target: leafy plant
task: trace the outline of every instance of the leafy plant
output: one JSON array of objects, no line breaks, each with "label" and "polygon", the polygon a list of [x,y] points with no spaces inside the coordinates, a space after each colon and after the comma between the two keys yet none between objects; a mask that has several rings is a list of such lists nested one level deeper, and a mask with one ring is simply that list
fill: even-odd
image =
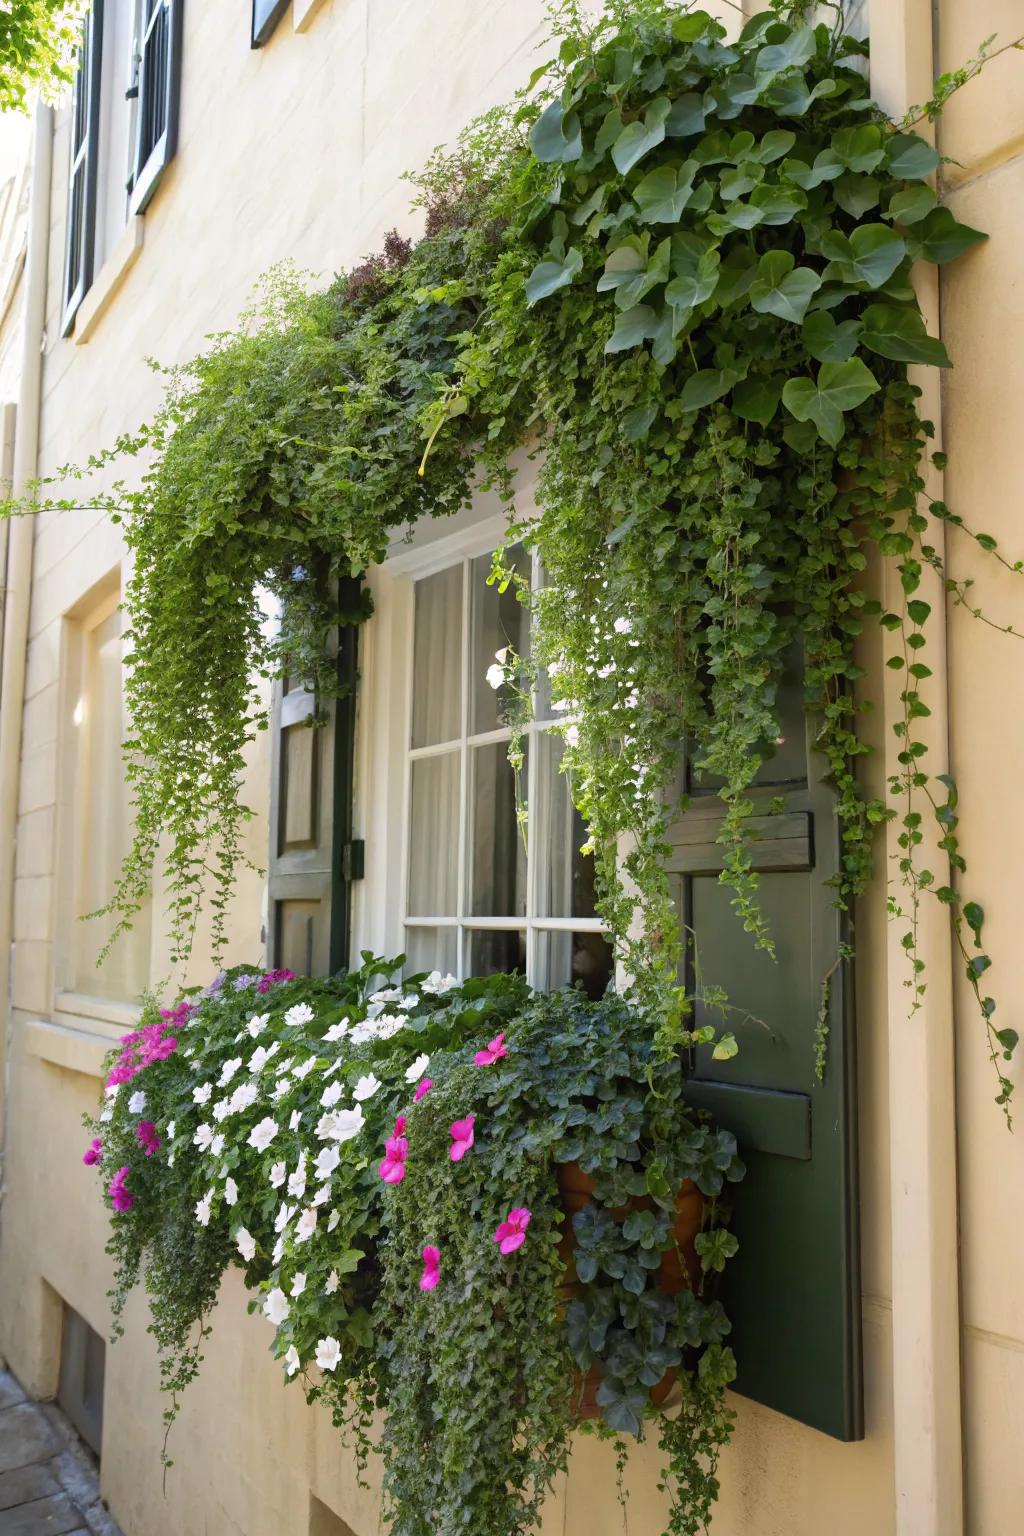
[{"label": "leafy plant", "polygon": [[[382,1409],[386,1510],[396,1536],[501,1536],[531,1530],[556,1472],[565,1466],[583,1372],[598,1367],[604,1433],[638,1435],[657,1416],[649,1396],[670,1370],[679,1373],[683,1408],[663,1432],[668,1480],[678,1491],[670,1532],[697,1532],[709,1515],[718,1455],[732,1422],[721,1397],[733,1371],[726,1316],[703,1283],[672,1296],[660,1290],[659,1265],[677,1249],[673,1229],[676,1192],[691,1179],[707,1197],[699,1273],[713,1278],[736,1245],[723,1225],[723,1187],[743,1174],[732,1137],[686,1111],[681,1064],[656,1059],[654,1025],[629,999],[612,994],[595,1004],[576,991],[534,996],[520,979],[501,976],[456,983],[435,973],[389,986],[398,966],[366,955],[361,971],[320,982],[236,968],[171,1010],[148,1012],[110,1059],[105,1103],[86,1160],[98,1164],[112,1209],[110,1252],[116,1260],[115,1318],[132,1286],[144,1278],[173,1421],[181,1393],[196,1374],[222,1272],[237,1264],[274,1329],[274,1352],[369,1455],[374,1409]],[[594,1179],[594,1199],[575,1217],[575,1275],[569,1279],[557,1169],[575,1163]],[[633,1211],[623,1223],[609,1215],[632,1201]]]},{"label": "leafy plant", "polygon": [[90,0],[9,0],[0,10],[0,111],[28,110],[34,92],[39,91],[45,100],[53,100],[65,92],[73,77],[75,51],[80,41],[83,16]]}]

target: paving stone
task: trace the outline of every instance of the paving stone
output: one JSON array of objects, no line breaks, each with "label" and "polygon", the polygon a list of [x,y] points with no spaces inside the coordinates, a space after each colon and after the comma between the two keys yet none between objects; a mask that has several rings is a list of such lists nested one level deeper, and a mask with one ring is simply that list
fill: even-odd
[{"label": "paving stone", "polygon": [[0,1372],[0,1411],[16,1404],[23,1403],[26,1399],[25,1394],[13,1376],[6,1372]]},{"label": "paving stone", "polygon": [[96,1464],[88,1450],[80,1444],[71,1443],[54,1459],[53,1468],[61,1487],[84,1509],[97,1499],[97,1473]]},{"label": "paving stone", "polygon": [[81,1513],[65,1494],[60,1494],[16,1506],[0,1513],[0,1536],[67,1536],[71,1532],[81,1528]]},{"label": "paving stone", "polygon": [[0,1511],[4,1511],[15,1505],[32,1501],[60,1491],[58,1483],[47,1466],[36,1464],[32,1464],[0,1474]]},{"label": "paving stone", "polygon": [[0,1411],[0,1472],[5,1472],[35,1462],[47,1461],[60,1449],[60,1443],[44,1415],[33,1405],[25,1403]]},{"label": "paving stone", "polygon": [[91,1536],[122,1536],[120,1529],[113,1520],[104,1504],[98,1499],[83,1508],[83,1514],[88,1523]]}]

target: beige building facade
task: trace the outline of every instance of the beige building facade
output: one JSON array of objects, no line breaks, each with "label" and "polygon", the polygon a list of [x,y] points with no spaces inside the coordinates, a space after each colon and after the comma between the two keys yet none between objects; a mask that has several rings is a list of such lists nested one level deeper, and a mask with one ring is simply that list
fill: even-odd
[{"label": "beige building facade", "polygon": [[[37,115],[31,185],[0,176],[0,399],[18,404],[9,469],[17,487],[102,449],[157,408],[162,383],[146,361],[180,362],[238,319],[261,273],[286,258],[323,281],[378,247],[386,230],[416,231],[402,175],[481,110],[510,97],[534,69],[545,34],[544,0],[291,0],[256,50],[245,6],[190,1],[168,9],[181,19],[177,142],[151,187],[139,159],[138,105],[124,101],[136,7],[106,0],[93,274],[68,317],[69,180],[76,158],[71,108]],[[880,875],[858,915],[859,1138],[866,1436],[845,1444],[741,1397],[712,1531],[719,1536],[1013,1536],[1024,1529],[1024,1145],[998,1111],[984,1040],[941,907],[925,913],[923,939],[931,974],[923,1008],[909,1019],[904,962]],[[96,1105],[105,1051],[132,1025],[140,991],[170,978],[159,898],[108,967],[94,968],[101,933],[77,920],[107,893],[127,838],[129,810],[120,766],[122,538],[104,513],[82,510],[15,521],[7,532],[0,730],[0,985],[3,1159],[0,1216],[0,1355],[34,1395],[57,1395],[68,1328],[108,1334],[106,1214],[82,1157],[81,1117]],[[158,1367],[141,1296],[130,1303],[125,1339],[105,1351],[100,1450],[103,1495],[127,1536],[372,1536],[381,1528],[375,1491],[363,1489],[327,1418],[283,1386],[263,1318],[248,1316],[241,1280],[227,1280],[200,1375],[173,1431],[174,1466],[163,1485]],[[1024,370],[1024,52],[1005,52],[953,100],[937,126],[943,196],[958,218],[991,236],[923,297],[955,365],[941,380],[921,379],[948,465],[933,492],[1017,559],[1024,551],[1018,511]],[[971,890],[985,905],[1001,1025],[1013,1025],[1024,982],[1015,885],[1024,839],[1014,807],[1024,753],[1020,641],[949,605],[933,663],[932,770],[945,760],[959,783]],[[406,547],[371,577],[378,608],[365,636],[356,751],[355,825],[373,855],[355,896],[353,950],[406,947],[393,848],[407,768],[390,701],[404,688],[414,582],[485,555],[500,535],[493,507],[484,505]],[[871,40],[871,91],[895,118],[930,95],[932,76],[1024,31],[1021,0],[869,0],[851,9]],[[544,1521],[545,1536],[621,1536],[613,1452],[583,1437]],[[1000,623],[1014,623],[1020,581],[949,530],[948,566]],[[663,1526],[655,1447],[640,1446],[628,1462],[626,1536],[651,1536]],[[232,911],[230,962],[261,959],[268,898],[260,876],[245,875]],[[886,723],[899,691],[876,639],[863,657],[879,707],[873,771],[881,785],[894,748]],[[272,784],[269,742],[251,751],[249,853],[265,865]],[[537,979],[562,979],[540,933],[523,937]],[[470,943],[436,962],[472,969]],[[209,980],[200,934],[190,981]],[[731,26],[736,6],[708,3]]]}]

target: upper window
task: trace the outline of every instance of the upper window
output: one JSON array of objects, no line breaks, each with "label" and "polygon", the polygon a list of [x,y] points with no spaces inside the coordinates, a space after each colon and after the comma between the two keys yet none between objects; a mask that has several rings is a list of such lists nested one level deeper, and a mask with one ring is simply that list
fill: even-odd
[{"label": "upper window", "polygon": [[[560,771],[562,746],[549,702],[538,697],[535,720],[527,727],[525,760],[518,790],[509,760],[505,689],[493,689],[486,675],[506,646],[523,654],[529,642],[527,613],[510,588],[503,594],[487,584],[490,555],[463,559],[416,582],[408,756],[405,944],[410,970],[438,968],[463,975],[519,970],[538,987],[551,988],[578,981],[594,996],[601,996],[613,974],[612,949],[595,914],[592,858],[580,852],[587,833],[571,802],[568,781]],[[538,573],[526,553],[516,551],[517,567],[536,581]],[[527,811],[524,825],[516,814],[519,798]]]},{"label": "upper window", "polygon": [[251,36],[251,47],[255,49],[263,46],[269,39],[288,6],[290,0],[253,0],[252,7]]},{"label": "upper window", "polygon": [[177,143],[182,14],[182,0],[136,0],[133,58],[133,78],[128,98],[134,103],[132,131],[132,159],[128,179],[130,215],[142,212],[150,200],[166,166],[175,154]]},{"label": "upper window", "polygon": [[75,79],[71,111],[71,134],[63,318],[63,334],[69,334],[79,305],[92,283],[94,265],[101,85],[102,74],[103,0],[96,0],[85,19],[78,71]]}]

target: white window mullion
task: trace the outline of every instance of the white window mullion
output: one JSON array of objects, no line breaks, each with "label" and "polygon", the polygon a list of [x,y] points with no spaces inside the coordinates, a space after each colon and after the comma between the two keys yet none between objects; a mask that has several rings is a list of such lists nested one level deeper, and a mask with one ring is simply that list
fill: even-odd
[{"label": "white window mullion", "polygon": [[460,754],[459,843],[457,899],[457,912],[459,919],[457,959],[459,976],[464,977],[468,973],[470,939],[465,926],[469,880],[467,865],[469,857],[468,817],[469,813],[470,771],[468,739],[470,722],[471,696],[471,561],[465,557],[462,562],[462,622],[461,643],[462,703]]}]

